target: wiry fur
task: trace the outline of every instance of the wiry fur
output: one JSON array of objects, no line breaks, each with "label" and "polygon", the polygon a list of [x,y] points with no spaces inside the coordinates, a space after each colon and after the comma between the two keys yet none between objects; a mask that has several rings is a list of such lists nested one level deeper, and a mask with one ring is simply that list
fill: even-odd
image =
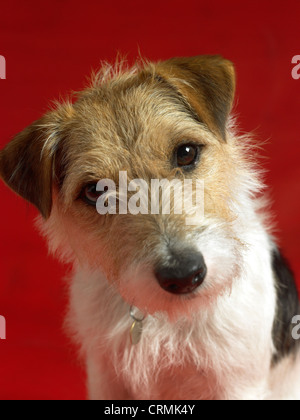
[{"label": "wiry fur", "polygon": [[[277,350],[272,337],[277,295],[272,264],[272,253],[275,246],[270,236],[264,198],[259,197],[263,189],[259,171],[252,161],[248,139],[236,135],[233,121],[228,115],[232,105],[234,86],[233,70],[230,63],[219,58],[203,58],[195,59],[177,59],[157,64],[143,63],[130,70],[106,66],[95,76],[91,87],[80,93],[75,103],[61,105],[50,125],[47,117],[37,125],[48,134],[38,152],[53,160],[52,202],[43,202],[44,218],[40,218],[39,225],[49,244],[50,250],[62,259],[74,263],[74,273],[70,282],[70,307],[67,321],[68,329],[79,345],[87,366],[89,395],[92,399],[249,399],[300,398],[300,354],[288,354],[272,367],[272,361]],[[117,181],[119,171],[125,171],[130,179],[203,179],[205,183],[204,217],[199,218],[198,226],[186,226],[186,215],[113,215],[101,216],[77,198],[83,185],[106,177]],[[170,247],[180,252],[190,246],[202,253],[209,271],[204,282],[192,295],[173,295],[162,290],[155,278],[153,268],[158,261],[167,256]],[[200,163],[190,174],[169,165],[173,151],[184,139],[188,139],[203,146]],[[133,304],[146,315],[142,337],[138,345],[131,345],[129,333],[132,322],[128,311]],[[4,154],[0,158],[2,178],[15,190],[16,179],[6,178]],[[29,190],[25,197],[39,207],[40,203]],[[9,149],[5,152],[12,162],[14,155]]]}]

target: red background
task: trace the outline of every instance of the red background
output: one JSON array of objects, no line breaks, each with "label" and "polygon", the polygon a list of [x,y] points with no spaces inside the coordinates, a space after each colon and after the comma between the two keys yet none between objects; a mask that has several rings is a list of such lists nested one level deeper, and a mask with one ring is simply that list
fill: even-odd
[{"label": "red background", "polygon": [[[117,53],[127,54],[130,62],[136,58],[140,49],[142,55],[154,60],[207,53],[224,55],[235,63],[237,72],[237,98],[235,108],[242,132],[253,131],[259,139],[266,140],[263,163],[268,172],[266,177],[273,201],[272,209],[277,223],[277,234],[298,278],[300,273],[298,246],[300,231],[299,215],[300,211],[299,188],[300,171],[298,157],[300,151],[299,134],[299,116],[300,80],[291,79],[292,57],[300,53],[299,30],[300,1],[296,0],[274,1],[172,0],[144,2],[133,0],[90,1],[86,2],[64,0],[15,2],[10,0],[2,2],[0,13],[0,55],[5,56],[7,63],[7,80],[0,80],[0,147],[4,146],[14,135],[45,112],[50,101],[84,87],[91,70],[99,67],[100,60],[114,61]],[[0,341],[0,399],[85,399],[84,372],[76,361],[76,351],[63,334],[61,326],[66,307],[66,292],[62,279],[67,269],[47,255],[46,246],[33,226],[33,219],[37,212],[0,183],[1,202],[0,211],[0,314],[7,318],[7,341]]]}]

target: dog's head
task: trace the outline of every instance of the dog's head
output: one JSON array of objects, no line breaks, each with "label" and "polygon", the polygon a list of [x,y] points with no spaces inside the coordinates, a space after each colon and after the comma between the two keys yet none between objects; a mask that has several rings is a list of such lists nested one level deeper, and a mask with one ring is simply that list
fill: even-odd
[{"label": "dog's head", "polygon": [[[240,182],[244,170],[241,151],[228,129],[228,121],[234,97],[235,81],[233,64],[219,56],[199,56],[191,58],[177,58],[162,62],[139,65],[133,70],[114,72],[106,66],[96,77],[91,87],[79,94],[76,102],[61,104],[19,134],[0,153],[0,175],[7,185],[38,208],[44,219],[44,225],[51,247],[92,270],[102,270],[128,302],[150,312],[161,310],[171,311],[190,304],[192,297],[202,297],[205,302],[229,285],[236,272],[237,249],[241,246],[233,222],[238,217]],[[137,213],[99,215],[95,204],[103,192],[96,191],[98,180],[107,179],[113,181],[118,195],[120,187],[120,172],[127,175],[128,181],[135,179],[143,180],[149,188],[147,194],[149,199],[153,186],[150,180],[204,180],[204,214],[193,227],[186,224],[187,211],[177,214],[172,204],[169,214],[151,214],[151,210]],[[137,201],[132,191],[128,191],[128,198]]]}]

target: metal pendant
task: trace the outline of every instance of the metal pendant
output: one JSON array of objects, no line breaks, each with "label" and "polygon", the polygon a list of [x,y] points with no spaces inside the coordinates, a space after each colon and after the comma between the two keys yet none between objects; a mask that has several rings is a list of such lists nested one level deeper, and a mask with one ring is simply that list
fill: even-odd
[{"label": "metal pendant", "polygon": [[138,344],[142,336],[143,328],[143,323],[140,321],[135,320],[132,325],[130,331],[131,344],[134,345]]}]

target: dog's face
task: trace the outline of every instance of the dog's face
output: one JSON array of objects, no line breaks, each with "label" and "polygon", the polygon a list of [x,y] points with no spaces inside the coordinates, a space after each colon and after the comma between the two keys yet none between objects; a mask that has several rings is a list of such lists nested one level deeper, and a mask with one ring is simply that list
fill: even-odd
[{"label": "dog's face", "polygon": [[[75,103],[62,104],[18,135],[0,154],[0,172],[3,179],[12,189],[36,206],[43,216],[45,233],[48,237],[51,249],[92,270],[101,270],[128,303],[150,313],[166,310],[170,315],[185,311],[202,298],[203,305],[232,285],[231,281],[236,277],[241,243],[235,224],[241,212],[240,195],[244,166],[241,148],[227,130],[228,118],[233,102],[235,83],[232,63],[217,56],[200,56],[192,58],[173,59],[155,64],[147,64],[133,71],[110,75],[101,74],[91,87],[80,94]],[[204,215],[196,226],[186,225],[187,214],[174,214],[114,214],[100,215],[96,209],[96,201],[100,194],[95,187],[100,179],[111,179],[119,189],[119,171],[126,171],[128,180],[141,179],[147,182],[151,194],[151,179],[200,179],[204,181]]]}]

